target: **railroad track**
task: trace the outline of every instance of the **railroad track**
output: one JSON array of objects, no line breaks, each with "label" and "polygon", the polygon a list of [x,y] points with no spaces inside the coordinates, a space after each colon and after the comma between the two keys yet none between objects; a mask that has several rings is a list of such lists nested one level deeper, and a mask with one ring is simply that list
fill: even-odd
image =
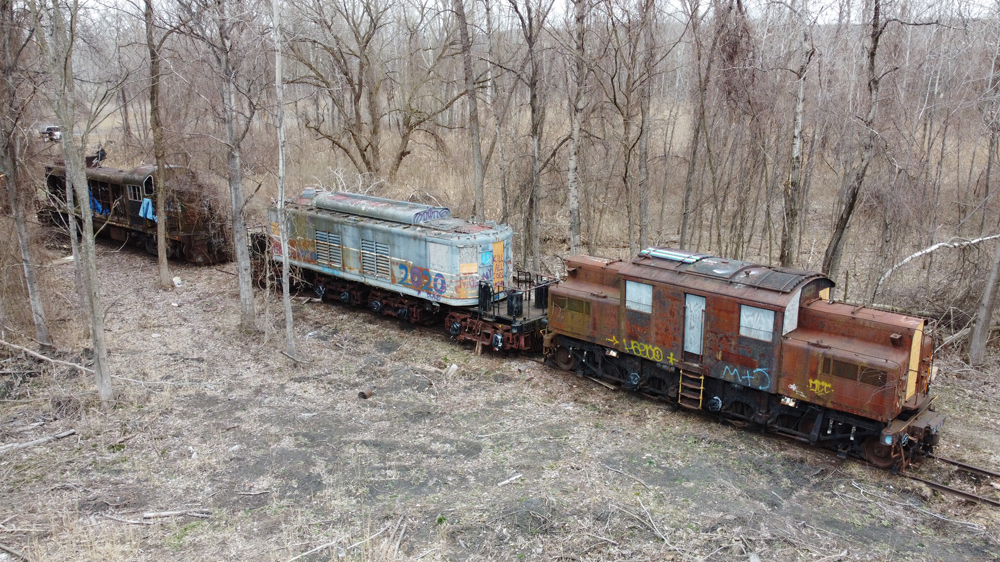
[{"label": "railroad track", "polygon": [[[977,467],[958,461],[937,456],[929,455],[927,459],[936,461],[956,468],[950,476],[965,474],[964,480],[971,482],[974,489],[980,485],[985,485],[988,491],[994,488],[1000,489],[1000,473]],[[951,478],[947,483],[929,480],[916,474],[903,471],[900,475],[922,483],[933,489],[961,497],[968,500],[986,504],[996,507],[1000,507],[1000,501],[976,492],[961,489],[951,485]],[[924,468],[925,461],[920,463],[920,468]]]}]

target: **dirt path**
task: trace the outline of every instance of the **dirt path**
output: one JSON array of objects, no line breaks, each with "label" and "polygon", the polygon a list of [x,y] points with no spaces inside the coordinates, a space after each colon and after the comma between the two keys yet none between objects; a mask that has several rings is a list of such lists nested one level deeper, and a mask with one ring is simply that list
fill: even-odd
[{"label": "dirt path", "polygon": [[[171,267],[185,284],[173,293],[155,290],[155,260],[143,254],[105,244],[99,248],[109,340],[119,397],[116,408],[102,413],[93,401],[92,381],[63,367],[51,369],[10,388],[0,405],[0,444],[19,443],[75,428],[76,435],[0,455],[0,543],[36,560],[287,560],[325,545],[301,560],[1000,560],[1000,511],[937,495],[915,483],[782,440],[739,429],[542,366],[530,358],[479,357],[447,340],[360,312],[320,303],[296,304],[298,346],[310,363],[294,369],[283,355],[277,300],[269,304],[267,335],[237,332],[238,303],[233,268]],[[974,372],[958,372],[944,364],[938,386],[940,410],[949,414],[940,454],[1000,468],[1000,405],[994,400],[1000,385]],[[143,519],[144,512],[185,511],[188,515]],[[373,385],[373,398],[359,400],[358,391]],[[460,368],[450,377],[443,372],[452,362]],[[18,558],[0,550],[0,561]]]}]

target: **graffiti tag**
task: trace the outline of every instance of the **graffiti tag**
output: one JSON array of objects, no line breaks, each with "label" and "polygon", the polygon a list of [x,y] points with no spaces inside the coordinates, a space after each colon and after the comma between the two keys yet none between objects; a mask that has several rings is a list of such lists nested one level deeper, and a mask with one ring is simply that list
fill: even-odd
[{"label": "graffiti tag", "polygon": [[824,396],[831,393],[833,391],[832,384],[828,382],[817,380],[819,379],[809,379],[809,389],[813,392],[820,396]]},{"label": "graffiti tag", "polygon": [[450,218],[450,210],[447,208],[432,208],[420,212],[414,215],[413,221],[416,223],[440,219],[446,219]]},{"label": "graffiti tag", "polygon": [[447,282],[442,273],[433,274],[427,269],[416,266],[408,266],[402,263],[397,266],[403,277],[396,282],[399,284],[408,285],[414,289],[431,294],[435,293],[438,295],[444,294],[447,290]]},{"label": "graffiti tag", "polygon": [[660,362],[663,358],[663,352],[661,348],[648,344],[632,340],[624,340],[624,350],[629,353],[650,360]]},{"label": "graffiti tag", "polygon": [[769,388],[771,384],[771,379],[767,370],[762,368],[752,370],[744,368],[742,370],[738,367],[724,366],[722,378],[733,381],[743,385],[763,390]]}]

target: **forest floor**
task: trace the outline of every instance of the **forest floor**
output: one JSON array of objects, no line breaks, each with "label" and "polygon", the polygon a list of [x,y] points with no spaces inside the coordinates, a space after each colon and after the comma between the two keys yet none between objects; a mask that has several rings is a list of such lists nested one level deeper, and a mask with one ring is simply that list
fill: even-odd
[{"label": "forest floor", "polygon": [[[168,560],[813,560],[1000,560],[1000,510],[934,493],[918,483],[782,439],[739,428],[541,365],[535,357],[480,356],[442,336],[359,311],[298,298],[295,307],[297,350],[308,363],[295,367],[285,356],[279,296],[259,296],[262,332],[239,333],[235,266],[200,267],[171,263],[184,285],[170,292],[156,289],[155,258],[102,241],[98,250],[116,399],[113,409],[102,410],[96,401],[92,377],[67,367],[7,360],[2,370],[34,369],[33,375],[0,378],[0,444],[16,444],[73,430],[72,436],[0,453],[0,560]],[[1000,386],[995,375],[965,368],[957,360],[944,358],[936,385],[938,410],[947,414],[940,455],[1000,469]],[[55,265],[65,295],[72,295],[72,265]],[[68,322],[74,313],[67,300],[55,321]],[[62,348],[83,347],[83,340],[62,337]],[[184,514],[144,519],[144,514],[169,511]],[[65,351],[61,359],[84,363],[85,358]],[[357,395],[368,386],[375,392],[367,401]],[[985,484],[979,491],[1000,495]]]}]

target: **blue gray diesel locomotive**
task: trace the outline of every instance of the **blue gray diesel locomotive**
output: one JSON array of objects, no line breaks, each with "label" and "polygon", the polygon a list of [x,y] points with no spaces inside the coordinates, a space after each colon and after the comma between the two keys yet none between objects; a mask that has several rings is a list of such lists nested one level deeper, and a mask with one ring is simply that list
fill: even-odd
[{"label": "blue gray diesel locomotive", "polygon": [[[511,228],[491,222],[477,224],[452,217],[448,208],[342,192],[326,192],[309,188],[285,207],[289,247],[289,263],[302,269],[306,278],[322,298],[370,308],[374,312],[417,323],[443,322],[452,337],[501,349],[540,350],[547,305],[547,288],[555,279],[513,271]],[[276,260],[282,260],[277,209],[269,209],[272,253]]]}]

